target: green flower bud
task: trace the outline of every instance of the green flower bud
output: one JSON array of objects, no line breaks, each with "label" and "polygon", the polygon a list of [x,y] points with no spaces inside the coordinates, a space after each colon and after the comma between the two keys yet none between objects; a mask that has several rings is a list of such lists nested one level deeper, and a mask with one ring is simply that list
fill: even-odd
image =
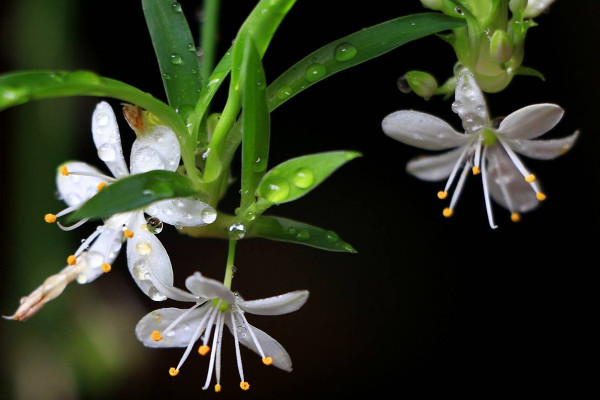
[{"label": "green flower bud", "polygon": [[427,8],[435,10],[439,10],[442,9],[443,5],[443,0],[421,0],[422,5]]},{"label": "green flower bud", "polygon": [[490,53],[495,60],[499,63],[504,63],[510,60],[512,56],[513,52],[513,46],[511,41],[508,35],[504,30],[498,29],[494,33],[491,39],[490,44]]},{"label": "green flower bud", "polygon": [[438,84],[435,78],[431,74],[421,71],[408,71],[404,76],[406,82],[413,91],[418,95],[422,97],[427,100],[434,94],[438,88]]},{"label": "green flower bud", "polygon": [[509,8],[512,13],[515,14],[519,14],[523,12],[523,11],[527,6],[528,0],[510,0],[509,4]]}]

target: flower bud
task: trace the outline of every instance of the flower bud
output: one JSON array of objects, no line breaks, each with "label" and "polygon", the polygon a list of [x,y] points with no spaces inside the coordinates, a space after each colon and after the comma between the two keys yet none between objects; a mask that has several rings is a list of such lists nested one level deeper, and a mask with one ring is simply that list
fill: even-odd
[{"label": "flower bud", "polygon": [[443,6],[443,0],[421,0],[421,4],[422,3],[424,7],[434,10],[441,10]]},{"label": "flower bud", "polygon": [[418,95],[422,97],[427,100],[434,94],[438,88],[438,84],[435,78],[431,74],[421,71],[408,71],[404,76],[406,82],[413,91]]},{"label": "flower bud", "polygon": [[490,53],[495,60],[499,63],[504,63],[509,61],[512,56],[513,52],[513,46],[511,41],[508,35],[504,30],[498,29],[493,33],[490,43]]},{"label": "flower bud", "polygon": [[514,14],[518,14],[522,12],[526,8],[528,4],[528,0],[510,0],[509,4],[509,8],[512,13]]}]

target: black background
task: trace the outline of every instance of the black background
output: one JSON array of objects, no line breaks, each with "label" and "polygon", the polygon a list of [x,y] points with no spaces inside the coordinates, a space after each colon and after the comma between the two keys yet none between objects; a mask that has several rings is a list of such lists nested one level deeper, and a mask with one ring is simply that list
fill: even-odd
[{"label": "black background", "polygon": [[[503,93],[487,95],[491,116],[505,115],[523,106],[543,102],[557,103],[566,110],[565,117],[547,137],[563,137],[580,128],[581,137],[569,154],[552,161],[523,160],[542,182],[549,199],[515,225],[506,210],[494,205],[498,230],[489,229],[479,179],[469,179],[454,216],[447,220],[440,214],[444,205],[435,197],[442,184],[421,182],[405,173],[405,162],[422,152],[394,141],[381,133],[380,120],[391,111],[409,108],[436,114],[459,129],[460,120],[450,109],[450,102],[437,97],[428,101],[398,91],[395,80],[410,68],[430,71],[442,82],[450,75],[455,59],[451,48],[436,37],[425,38],[318,83],[273,112],[270,166],[297,155],[340,149],[359,150],[364,156],[347,164],[306,198],[272,209],[269,213],[299,220],[335,231],[358,250],[357,254],[330,253],[296,245],[252,239],[239,243],[234,288],[249,300],[306,288],[312,293],[306,305],[295,313],[277,317],[249,317],[250,322],[277,338],[293,357],[294,371],[290,374],[263,366],[253,353],[242,350],[250,392],[239,391],[231,336],[225,338],[221,398],[268,399],[315,399],[352,396],[424,398],[436,395],[490,396],[497,393],[543,395],[561,393],[572,398],[585,391],[594,390],[597,329],[596,287],[599,171],[596,155],[599,146],[597,124],[599,53],[596,2],[558,0],[529,33],[524,64],[542,71],[547,81],[518,76]],[[79,43],[77,66],[123,81],[163,98],[163,89],[140,4],[136,1],[105,0],[78,4],[76,34]],[[299,0],[282,23],[264,59],[268,82],[313,49],[365,27],[406,14],[424,11],[419,2],[373,0],[356,6],[344,1]],[[207,362],[193,355],[175,379],[165,372],[179,360],[182,350],[150,350],[138,345],[145,359],[107,393],[88,386],[81,388],[81,399],[184,399],[217,398],[212,391],[202,392]],[[193,240],[167,228],[159,237],[169,251],[179,285],[193,270],[221,280],[226,256],[226,243],[218,240]],[[86,289],[111,294],[105,299],[118,312],[124,301],[135,302],[137,317],[129,321],[131,336],[137,319],[157,306],[137,292],[124,267],[124,255],[113,273],[89,286],[69,288],[62,298]],[[227,1],[222,2],[219,54],[226,48],[255,2]],[[64,124],[75,124],[85,133],[96,98],[81,98],[80,113]],[[84,159],[101,167],[88,136],[82,135],[73,158]],[[197,1],[180,2],[193,27]],[[237,200],[235,186],[222,205],[231,211]],[[4,169],[18,169],[18,161],[4,155]],[[5,213],[11,210],[10,192],[1,191]],[[10,282],[10,263],[4,259],[4,282]],[[6,57],[3,70],[17,69]],[[10,121],[5,115],[0,122],[6,128]],[[5,299],[9,311],[15,299]],[[31,196],[43,196],[32,187]]]}]

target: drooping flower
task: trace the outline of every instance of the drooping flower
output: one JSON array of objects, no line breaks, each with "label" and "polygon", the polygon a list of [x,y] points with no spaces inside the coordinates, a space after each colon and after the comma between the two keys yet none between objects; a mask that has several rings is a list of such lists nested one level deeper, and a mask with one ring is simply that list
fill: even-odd
[{"label": "drooping flower", "polygon": [[[126,239],[128,266],[132,276],[142,291],[154,300],[166,300],[165,296],[158,291],[151,282],[151,276],[167,283],[173,283],[172,267],[166,251],[155,235],[164,223],[180,226],[199,226],[211,223],[216,219],[216,211],[204,202],[193,198],[176,198],[155,202],[145,209],[115,214],[104,221],[79,247],[67,260],[68,267],[56,276],[69,277],[59,281],[67,283],[75,279],[80,283],[89,283],[110,269]],[[125,162],[116,116],[108,103],[102,102],[96,106],[92,118],[92,133],[99,157],[112,173],[114,177],[107,176],[91,165],[78,161],[70,161],[61,166],[57,174],[58,193],[68,207],[57,214],[47,214],[44,219],[49,223],[56,223],[64,230],[72,230],[86,223],[86,218],[69,227],[61,225],[58,218],[75,211],[87,200],[119,178],[152,170],[176,171],[180,160],[180,149],[174,132],[167,126],[145,122],[141,109],[130,105],[124,105],[124,113],[129,124],[136,131],[137,137],[132,146],[130,172]],[[50,296],[45,296],[42,284],[28,301],[24,301],[12,318],[22,320],[29,317],[33,308],[37,311]],[[52,296],[58,295],[56,289],[51,289]],[[152,216],[147,221],[145,214]]]},{"label": "drooping flower", "polygon": [[440,199],[445,199],[451,187],[458,178],[449,206],[442,212],[447,218],[452,215],[469,171],[476,175],[481,172],[486,209],[490,226],[496,228],[491,207],[490,197],[511,212],[511,220],[520,221],[521,214],[537,207],[546,197],[537,178],[525,167],[516,153],[535,159],[553,159],[569,150],[580,132],[558,139],[534,140],[554,127],[563,116],[564,110],[557,105],[546,103],[527,106],[512,113],[498,123],[490,120],[485,99],[473,76],[467,69],[462,69],[456,85],[455,100],[452,106],[453,111],[459,114],[465,133],[459,133],[444,121],[432,115],[410,110],[397,111],[385,117],[382,123],[384,133],[400,142],[428,150],[450,150],[441,154],[417,158],[407,163],[407,171],[418,178],[429,181],[447,180],[445,188],[437,194]]},{"label": "drooping flower", "polygon": [[239,344],[242,344],[261,356],[264,365],[272,365],[289,372],[293,369],[290,357],[281,344],[264,332],[249,324],[245,317],[246,312],[258,315],[280,315],[296,311],[304,305],[308,298],[308,291],[302,290],[290,292],[277,296],[255,300],[245,300],[238,294],[233,292],[220,282],[203,276],[199,273],[195,273],[186,279],[186,286],[189,292],[153,280],[156,286],[172,300],[194,303],[190,309],[162,308],[149,313],[141,319],[136,327],[136,336],[147,347],[159,348],[186,347],[186,349],[177,366],[169,369],[170,376],[176,376],[187,358],[196,342],[201,341],[198,352],[201,356],[211,352],[207,376],[203,389],[207,389],[210,385],[213,369],[216,381],[214,389],[218,393],[221,389],[220,381],[221,367],[221,348],[224,325],[228,327],[233,336],[241,389],[245,390],[249,389],[249,383],[245,380]]}]

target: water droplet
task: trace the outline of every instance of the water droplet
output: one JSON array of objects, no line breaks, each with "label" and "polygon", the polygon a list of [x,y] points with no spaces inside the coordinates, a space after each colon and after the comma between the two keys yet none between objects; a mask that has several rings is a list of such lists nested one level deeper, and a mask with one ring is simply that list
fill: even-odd
[{"label": "water droplet", "polygon": [[0,89],[0,105],[5,105],[19,102],[23,102],[27,101],[29,93],[28,88],[18,88],[4,87]]},{"label": "water droplet", "polygon": [[188,51],[192,52],[196,52],[196,48],[194,44],[192,43],[188,43],[187,46]]},{"label": "water droplet", "polygon": [[276,176],[269,176],[265,181],[260,187],[259,191],[261,196],[270,202],[274,203],[278,203],[284,201],[288,197],[290,190],[290,186],[288,182],[283,178]]},{"label": "water droplet", "polygon": [[182,8],[180,4],[177,2],[173,2],[172,7],[173,11],[178,13],[182,12]]},{"label": "water droplet", "polygon": [[142,255],[142,256],[150,254],[152,252],[152,248],[150,244],[149,243],[144,241],[139,241],[141,242],[136,243],[135,247],[138,254]]},{"label": "water droplet", "polygon": [[158,219],[159,218],[153,217],[151,217],[147,219],[147,225],[148,231],[156,235],[160,233],[163,229],[163,222]]},{"label": "water droplet", "polygon": [[459,112],[461,107],[462,107],[462,102],[458,101],[454,101],[451,106],[452,111],[456,113],[458,113]]},{"label": "water droplet", "polygon": [[400,91],[401,92],[406,94],[411,92],[413,90],[410,88],[410,84],[409,86],[408,81],[404,75],[403,75],[399,77],[397,81],[397,86]]},{"label": "water droplet", "polygon": [[325,66],[321,64],[313,64],[306,69],[305,75],[305,79],[310,82],[315,82],[321,79],[326,75],[327,71]]},{"label": "water droplet", "polygon": [[132,268],[132,274],[137,278],[141,280],[145,280],[145,275],[147,272],[147,264],[146,260],[142,259],[140,259],[134,263],[134,265]]},{"label": "water droplet", "polygon": [[297,229],[293,227],[289,227],[291,228],[288,228],[287,232],[292,235],[295,235],[297,233]]},{"label": "water droplet", "polygon": [[156,312],[154,313],[153,314],[153,321],[157,324],[158,324],[162,321],[163,317],[161,313]]},{"label": "water droplet", "polygon": [[347,42],[339,44],[334,51],[334,59],[341,62],[350,60],[355,57],[358,51],[354,46]]},{"label": "water droplet", "polygon": [[302,189],[306,189],[313,185],[314,181],[314,175],[312,171],[308,168],[304,167],[297,170],[292,178],[294,185]]},{"label": "water droplet", "polygon": [[183,62],[183,58],[178,54],[174,53],[170,55],[170,62],[175,65],[181,65]]},{"label": "water droplet", "polygon": [[101,127],[103,127],[107,126],[109,122],[109,118],[107,114],[103,112],[100,112],[95,116],[97,124]]},{"label": "water droplet", "polygon": [[206,208],[208,209],[204,209],[201,213],[201,218],[204,223],[209,224],[215,221],[217,217],[217,213],[214,209],[210,208]]},{"label": "water droplet", "polygon": [[277,98],[281,100],[287,99],[287,98],[291,96],[292,92],[292,88],[288,86],[287,86],[280,88],[277,92]]},{"label": "water droplet", "polygon": [[109,143],[105,143],[99,147],[97,151],[98,155],[98,156],[102,161],[109,162],[114,161],[116,157],[116,151],[115,147],[111,144]]},{"label": "water droplet", "polygon": [[230,237],[238,239],[242,239],[245,236],[246,230],[245,226],[242,224],[234,224],[229,227],[229,233]]},{"label": "water droplet", "polygon": [[300,230],[297,234],[296,237],[299,239],[303,239],[305,240],[310,238],[310,234],[308,231],[304,230]]},{"label": "water droplet", "polygon": [[267,163],[266,157],[257,157],[257,158],[254,163],[253,162],[252,168],[254,172],[261,172],[265,170],[266,169]]},{"label": "water droplet", "polygon": [[459,7],[457,7],[459,6],[455,7],[455,12],[460,15],[464,15],[464,11]]},{"label": "water droplet", "polygon": [[326,234],[326,240],[330,242],[335,242],[339,240],[339,237],[335,232],[331,231],[327,231]]},{"label": "water droplet", "polygon": [[159,301],[166,300],[167,297],[161,293],[160,293],[156,287],[152,286],[151,286],[148,291],[148,295],[151,299],[155,301]]},{"label": "water droplet", "polygon": [[[233,277],[237,271],[237,267],[234,265],[232,265],[231,267],[232,275],[232,279]],[[238,292],[234,292],[234,295],[237,297],[239,297],[239,294],[236,293]]]},{"label": "water droplet", "polygon": [[157,150],[149,146],[141,148],[135,152],[133,156],[132,163],[136,168],[136,173],[140,173],[149,171],[154,170],[161,170],[165,169],[165,162]]},{"label": "water droplet", "polygon": [[244,216],[245,219],[249,221],[254,221],[256,218],[256,213],[253,211],[247,211]]},{"label": "water droplet", "polygon": [[162,75],[165,80],[169,80],[171,79],[171,75],[167,73],[163,73]]}]

